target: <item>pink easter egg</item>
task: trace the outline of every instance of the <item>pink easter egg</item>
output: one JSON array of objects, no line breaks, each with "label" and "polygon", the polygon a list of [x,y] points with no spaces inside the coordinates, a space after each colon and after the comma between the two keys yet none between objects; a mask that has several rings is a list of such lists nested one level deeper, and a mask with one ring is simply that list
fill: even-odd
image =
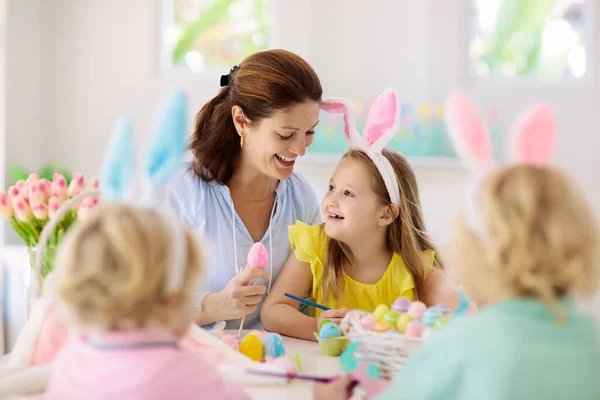
[{"label": "pink easter egg", "polygon": [[261,242],[256,242],[251,248],[248,254],[247,259],[247,264],[254,268],[265,269],[268,263],[269,258],[267,251],[265,247]]},{"label": "pink easter egg", "polygon": [[424,326],[421,322],[417,321],[410,321],[406,328],[405,335],[408,337],[421,337],[422,334],[424,330]]},{"label": "pink easter egg", "polygon": [[290,358],[288,357],[283,356],[275,359],[271,362],[271,364],[276,365],[283,369],[287,374],[292,375],[297,375],[298,373],[298,364]]},{"label": "pink easter egg", "polygon": [[369,331],[373,329],[377,321],[376,321],[374,316],[372,315],[374,314],[367,314],[360,318],[360,324],[362,328]]},{"label": "pink easter egg", "polygon": [[427,307],[423,302],[419,301],[415,301],[409,306],[408,310],[408,314],[409,314],[413,315],[416,319],[420,320]]},{"label": "pink easter egg", "polygon": [[405,297],[398,297],[394,302],[391,309],[401,314],[406,313],[411,303],[409,299]]},{"label": "pink easter egg", "polygon": [[236,351],[239,351],[239,344],[234,336],[227,334],[229,335],[224,335],[221,339],[224,343],[228,345],[233,349]]}]

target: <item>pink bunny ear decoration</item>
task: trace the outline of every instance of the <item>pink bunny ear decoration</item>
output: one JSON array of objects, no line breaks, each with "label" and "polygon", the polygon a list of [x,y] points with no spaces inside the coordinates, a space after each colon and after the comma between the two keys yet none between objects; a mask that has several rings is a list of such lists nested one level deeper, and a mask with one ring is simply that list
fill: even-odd
[{"label": "pink bunny ear decoration", "polygon": [[355,128],[356,121],[356,111],[352,103],[345,99],[339,98],[328,98],[322,100],[320,107],[323,110],[330,113],[339,113],[343,114],[344,122],[344,133],[345,137],[348,142],[363,142]]},{"label": "pink bunny ear decoration", "polygon": [[363,137],[358,134],[355,124],[356,118],[356,112],[353,106],[348,100],[337,98],[324,99],[321,104],[321,110],[336,113],[344,113],[344,133],[350,149],[357,149],[369,156],[382,176],[391,201],[395,205],[400,206],[400,191],[394,169],[387,158],[382,154],[382,150],[396,132],[398,124],[397,99],[395,91],[390,88],[378,97],[368,114]]},{"label": "pink bunny ear decoration", "polygon": [[364,140],[372,151],[381,151],[384,147],[393,137],[397,131],[399,118],[397,98],[394,90],[389,88],[377,98],[370,110],[367,117],[364,130]]},{"label": "pink bunny ear decoration", "polygon": [[507,149],[507,161],[512,162],[542,165],[547,164],[551,159],[555,151],[557,136],[557,126],[555,116],[553,110],[548,106],[544,104],[537,104],[525,111],[512,128]]},{"label": "pink bunny ear decoration", "polygon": [[483,121],[477,108],[463,92],[454,91],[448,98],[445,107],[445,116],[448,132],[458,155],[462,158],[464,163],[472,170],[477,171],[482,171],[492,166],[493,162],[493,149],[492,144],[487,134]]}]

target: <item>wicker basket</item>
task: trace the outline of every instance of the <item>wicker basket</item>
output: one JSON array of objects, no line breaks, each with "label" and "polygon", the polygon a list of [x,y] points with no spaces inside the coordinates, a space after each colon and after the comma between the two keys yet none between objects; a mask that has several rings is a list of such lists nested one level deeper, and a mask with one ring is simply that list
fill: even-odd
[{"label": "wicker basket", "polygon": [[358,359],[371,362],[377,366],[382,378],[390,378],[403,367],[408,357],[414,352],[420,348],[423,342],[422,338],[410,338],[393,330],[383,333],[366,330],[361,326],[360,321],[361,317],[369,313],[362,311],[355,310],[348,313],[342,321],[341,326],[343,332],[350,340],[359,342],[358,348],[355,355]]}]

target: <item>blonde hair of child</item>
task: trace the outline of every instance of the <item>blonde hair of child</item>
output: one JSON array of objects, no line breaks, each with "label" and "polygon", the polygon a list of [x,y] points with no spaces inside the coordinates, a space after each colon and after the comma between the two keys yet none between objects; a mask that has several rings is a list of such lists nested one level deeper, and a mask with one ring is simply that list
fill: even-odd
[{"label": "blonde hair of child", "polygon": [[[465,275],[477,268],[485,268],[478,279],[488,279],[490,284],[502,289],[502,297],[519,297],[539,299],[562,316],[566,316],[558,301],[565,296],[590,296],[597,288],[600,269],[600,241],[598,227],[595,216],[578,185],[563,172],[555,168],[526,165],[520,165],[504,169],[485,179],[480,188],[478,200],[487,235],[481,239],[470,230],[464,228],[455,250],[462,252],[462,257],[457,252],[457,262],[461,263]],[[466,226],[466,221],[461,217],[461,225]]]},{"label": "blonde hair of child", "polygon": [[[77,325],[84,327],[124,330],[150,326],[167,322],[169,315],[165,287],[172,257],[168,224],[157,212],[120,204],[111,204],[101,206],[83,222],[73,227],[67,234],[57,253],[55,285],[57,294],[67,306]],[[191,304],[194,287],[203,268],[203,256],[195,234],[187,228],[181,228],[186,230],[187,249],[186,268],[184,283],[179,293],[169,294],[179,296],[183,304]]]},{"label": "blonde hair of child", "polygon": [[[415,296],[419,298],[425,282],[425,277],[422,252],[429,249],[436,250],[426,231],[420,204],[420,198],[415,174],[407,160],[399,152],[383,149],[382,153],[386,157],[393,167],[400,190],[401,203],[399,209],[399,215],[388,228],[387,245],[393,252],[401,254],[403,260],[415,283]],[[344,285],[344,265],[352,263],[353,256],[348,246],[337,240],[328,238],[322,225],[321,233],[327,241],[325,268],[323,274],[323,292],[326,299],[333,295],[337,300],[341,297]],[[391,200],[383,179],[374,163],[364,152],[357,150],[350,150],[344,154],[343,158],[350,158],[359,162],[365,166],[371,178],[371,186],[377,195],[382,205],[391,205]],[[441,268],[441,262],[436,258],[435,264]]]}]

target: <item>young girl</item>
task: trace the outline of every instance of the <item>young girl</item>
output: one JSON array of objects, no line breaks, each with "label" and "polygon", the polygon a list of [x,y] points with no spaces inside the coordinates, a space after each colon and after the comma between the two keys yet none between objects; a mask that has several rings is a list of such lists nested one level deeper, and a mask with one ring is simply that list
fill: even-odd
[{"label": "young girl", "polygon": [[[343,100],[323,100],[322,107],[325,111],[345,112],[345,135],[351,146],[337,166],[330,181],[330,189],[322,203],[322,212],[326,220],[324,224],[311,226],[298,222],[289,229],[290,242],[294,249],[265,303],[261,316],[265,329],[304,339],[315,340],[314,334],[324,318],[339,322],[350,308],[372,311],[381,303],[390,306],[398,296],[405,296],[412,300],[419,299],[429,305],[445,303],[454,308],[460,300],[454,289],[446,279],[435,256],[435,250],[425,231],[415,175],[405,158],[398,153],[382,148],[393,135],[397,121],[395,92],[388,90],[378,98],[370,112],[365,127],[364,140],[355,132],[352,105]],[[301,313],[296,302],[286,297],[285,293],[306,297],[332,309],[324,312],[312,308],[310,317]]]},{"label": "young girl", "polygon": [[[242,399],[246,397],[238,387],[224,381],[214,366],[196,353],[188,352],[179,346],[178,339],[188,330],[193,314],[193,295],[203,264],[202,254],[194,234],[182,226],[175,227],[155,210],[143,210],[124,205],[105,205],[83,223],[73,228],[65,238],[57,256],[55,281],[57,294],[69,318],[76,325],[77,337],[61,350],[54,362],[52,375],[46,394],[46,399],[152,399],[208,397],[212,399]],[[173,276],[182,272],[178,290],[173,290]],[[175,245],[178,235],[173,234],[175,229],[181,230],[182,243]],[[176,256],[177,247],[184,248],[183,257]],[[173,264],[181,258],[184,268],[178,268]]]},{"label": "young girl", "polygon": [[[537,107],[522,119],[514,131],[513,158],[522,163],[496,171],[472,183],[449,244],[448,267],[480,307],[479,315],[453,321],[411,358],[387,391],[378,396],[378,400],[403,398],[420,399],[493,399],[497,400],[558,399],[592,400],[600,398],[600,383],[597,372],[600,365],[600,331],[592,319],[577,312],[572,301],[578,296],[592,294],[597,288],[600,269],[600,239],[595,216],[575,183],[560,170],[542,165],[552,156],[555,141],[553,116],[546,107]],[[475,108],[463,95],[457,93],[450,98],[446,109],[458,149],[479,172],[490,164],[492,149]],[[337,392],[330,399],[345,399],[344,389],[337,386]],[[333,387],[317,387],[317,394],[332,391]]]}]

